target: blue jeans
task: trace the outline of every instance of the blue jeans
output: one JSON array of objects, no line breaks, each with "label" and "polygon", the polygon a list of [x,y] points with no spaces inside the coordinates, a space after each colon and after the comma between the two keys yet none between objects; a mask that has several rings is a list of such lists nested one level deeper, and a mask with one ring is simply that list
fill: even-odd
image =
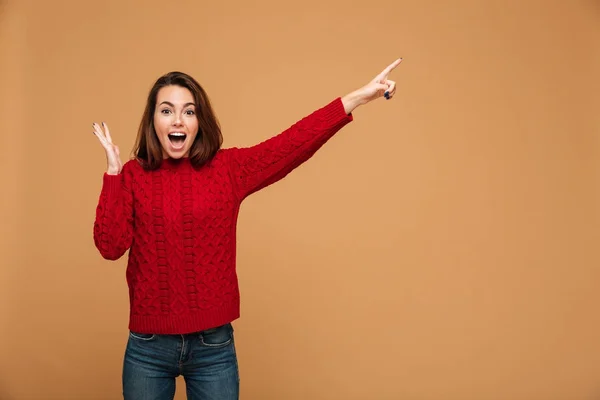
[{"label": "blue jeans", "polygon": [[125,400],[173,400],[175,392],[176,377],[182,375],[186,384],[187,400],[239,400],[239,375],[232,324],[227,324],[220,327],[196,333],[181,335],[165,335],[130,333],[125,352],[123,368],[123,395]]}]

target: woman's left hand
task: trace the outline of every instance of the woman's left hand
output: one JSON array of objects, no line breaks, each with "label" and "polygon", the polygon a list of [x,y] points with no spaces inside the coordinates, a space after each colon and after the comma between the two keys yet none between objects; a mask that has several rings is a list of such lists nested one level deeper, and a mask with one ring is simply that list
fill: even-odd
[{"label": "woman's left hand", "polygon": [[349,114],[357,107],[368,103],[378,98],[383,97],[389,100],[393,97],[396,91],[396,83],[388,78],[390,74],[401,62],[403,58],[399,58],[387,67],[366,85],[361,88],[350,93],[342,98],[347,115]]}]

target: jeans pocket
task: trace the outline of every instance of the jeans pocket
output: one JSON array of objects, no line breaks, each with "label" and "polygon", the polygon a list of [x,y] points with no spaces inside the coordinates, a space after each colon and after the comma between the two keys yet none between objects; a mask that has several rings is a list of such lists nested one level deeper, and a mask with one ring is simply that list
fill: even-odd
[{"label": "jeans pocket", "polygon": [[219,327],[214,328],[210,329],[200,332],[199,336],[200,342],[202,346],[215,348],[224,347],[232,343],[233,339],[233,328],[230,323]]},{"label": "jeans pocket", "polygon": [[154,339],[155,339],[156,335],[155,334],[139,333],[131,331],[129,333],[130,337],[137,340],[146,341],[150,341]]}]

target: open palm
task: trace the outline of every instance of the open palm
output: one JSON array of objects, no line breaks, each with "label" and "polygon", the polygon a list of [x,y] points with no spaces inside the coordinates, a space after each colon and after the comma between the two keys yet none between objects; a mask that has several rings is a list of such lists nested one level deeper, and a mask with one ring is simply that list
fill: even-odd
[{"label": "open palm", "polygon": [[107,173],[110,175],[116,175],[120,173],[122,169],[122,161],[121,163],[119,148],[114,144],[113,144],[111,135],[107,125],[103,122],[101,127],[100,124],[94,123],[93,122],[94,134],[99,140],[101,144],[104,148],[106,153],[107,163]]}]

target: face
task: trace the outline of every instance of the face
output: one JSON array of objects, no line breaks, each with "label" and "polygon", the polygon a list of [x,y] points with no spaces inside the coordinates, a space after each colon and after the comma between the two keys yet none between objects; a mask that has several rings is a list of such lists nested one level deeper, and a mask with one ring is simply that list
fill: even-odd
[{"label": "face", "polygon": [[198,130],[198,122],[196,112],[196,107],[192,93],[188,89],[178,86],[172,85],[161,88],[157,95],[156,109],[154,115],[154,127],[159,140],[162,146],[164,158],[172,158],[176,159],[189,156],[190,149],[196,137]]}]

